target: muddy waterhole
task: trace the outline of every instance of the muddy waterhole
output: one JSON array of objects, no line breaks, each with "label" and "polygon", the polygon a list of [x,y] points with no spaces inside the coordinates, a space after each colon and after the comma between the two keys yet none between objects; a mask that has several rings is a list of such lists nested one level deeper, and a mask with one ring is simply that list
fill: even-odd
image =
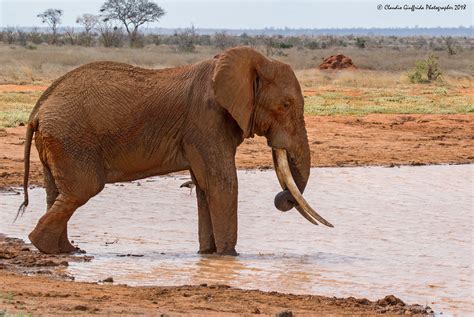
[{"label": "muddy waterhole", "polygon": [[[239,171],[239,224],[238,257],[198,256],[196,193],[179,186],[189,178],[182,176],[157,177],[129,183],[108,185],[104,191],[78,210],[70,221],[70,238],[95,259],[87,263],[71,263],[67,270],[78,281],[97,281],[111,276],[115,282],[133,285],[173,285],[210,283],[221,283],[243,288],[253,288],[291,293],[365,297],[375,299],[392,293],[409,303],[427,304],[438,312],[463,315],[473,312],[473,185],[474,165],[388,168],[318,168],[313,170],[304,196],[323,216],[335,225],[334,229],[310,224],[294,210],[282,214],[273,205],[273,197],[280,190],[274,171]],[[12,221],[23,196],[6,193],[0,194],[0,233],[25,239],[45,209],[45,191],[39,187],[30,190],[30,205],[25,216],[13,225]]]}]

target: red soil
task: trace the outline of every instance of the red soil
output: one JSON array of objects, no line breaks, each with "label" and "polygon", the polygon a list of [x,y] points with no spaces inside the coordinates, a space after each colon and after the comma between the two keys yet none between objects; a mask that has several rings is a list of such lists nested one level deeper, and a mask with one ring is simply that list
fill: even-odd
[{"label": "red soil", "polygon": [[332,55],[324,59],[322,63],[318,66],[319,69],[324,70],[331,70],[352,69],[356,69],[356,67],[353,63],[351,59],[341,54],[337,54],[339,55]]}]

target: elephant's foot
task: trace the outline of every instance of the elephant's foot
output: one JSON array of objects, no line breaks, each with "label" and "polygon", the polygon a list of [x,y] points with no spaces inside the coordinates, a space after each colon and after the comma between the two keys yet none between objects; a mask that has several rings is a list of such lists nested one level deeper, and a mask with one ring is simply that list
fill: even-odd
[{"label": "elephant's foot", "polygon": [[59,245],[60,238],[60,234],[56,232],[50,230],[46,230],[37,226],[28,236],[33,245],[40,251],[44,253],[51,254],[57,254],[61,253],[60,244]]},{"label": "elephant's foot", "polygon": [[200,249],[198,252],[198,254],[206,255],[207,254],[213,254],[217,251],[215,247],[213,248]]},{"label": "elephant's foot", "polygon": [[213,254],[217,252],[217,250],[214,238],[212,234],[202,234],[201,236],[200,234],[199,245],[199,249],[198,254],[202,254],[204,255],[209,254]]},{"label": "elephant's foot", "polygon": [[53,224],[46,225],[40,220],[35,229],[28,236],[30,240],[37,249],[44,253],[50,254],[69,253],[78,251],[78,248],[77,248],[71,244],[67,236],[67,223],[62,225],[51,225]]},{"label": "elephant's foot", "polygon": [[51,254],[70,253],[82,251],[80,249],[72,245],[65,234],[58,235],[52,231],[38,230],[36,227],[28,236],[33,245],[40,251],[47,254]]},{"label": "elephant's foot", "polygon": [[237,256],[240,255],[236,252],[235,248],[232,248],[230,249],[218,251],[217,250],[216,254],[221,255],[233,256]]},{"label": "elephant's foot", "polygon": [[79,251],[80,249],[72,245],[69,240],[67,236],[67,230],[64,230],[59,239],[59,245],[60,253],[71,253]]}]

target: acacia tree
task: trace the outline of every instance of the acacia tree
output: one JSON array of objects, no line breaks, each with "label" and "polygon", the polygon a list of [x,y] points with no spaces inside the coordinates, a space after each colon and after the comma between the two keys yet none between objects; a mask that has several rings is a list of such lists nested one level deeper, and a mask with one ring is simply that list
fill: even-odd
[{"label": "acacia tree", "polygon": [[82,15],[77,17],[76,22],[77,23],[81,25],[82,25],[86,34],[90,34],[91,31],[95,28],[99,21],[99,19],[96,15],[90,14],[84,14]]},{"label": "acacia tree", "polygon": [[97,28],[99,32],[100,36],[100,40],[105,47],[121,47],[123,44],[123,33],[122,29],[114,25],[109,21],[103,21],[98,23]]},{"label": "acacia tree", "polygon": [[53,37],[52,40],[52,44],[56,44],[57,40],[57,29],[59,25],[61,22],[61,18],[63,14],[63,10],[59,9],[54,9],[50,8],[39,14],[36,16],[41,19],[42,23],[46,23],[51,28]]},{"label": "acacia tree", "polygon": [[456,44],[454,39],[450,36],[449,37],[445,37],[443,38],[445,42],[449,55],[454,55],[456,54],[455,45]]},{"label": "acacia tree", "polygon": [[92,42],[92,38],[91,31],[97,26],[99,21],[99,17],[95,15],[91,14],[84,14],[76,18],[76,23],[80,24],[84,29],[85,41],[86,46],[90,46]]},{"label": "acacia tree", "polygon": [[155,3],[148,0],[108,0],[102,5],[101,10],[105,22],[109,20],[118,20],[123,24],[128,34],[130,41],[130,46],[134,46],[137,39],[138,31],[140,26],[148,22],[157,22],[166,13],[163,9]]},{"label": "acacia tree", "polygon": [[66,35],[66,39],[68,40],[71,45],[73,45],[77,44],[78,36],[75,31],[74,27],[66,27],[64,30],[64,34]]}]

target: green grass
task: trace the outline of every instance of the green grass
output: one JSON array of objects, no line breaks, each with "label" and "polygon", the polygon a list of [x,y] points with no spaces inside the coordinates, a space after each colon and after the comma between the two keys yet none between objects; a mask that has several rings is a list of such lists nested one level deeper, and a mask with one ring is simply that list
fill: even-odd
[{"label": "green grass", "polygon": [[446,87],[431,87],[430,91],[420,91],[415,95],[409,94],[408,89],[402,90],[396,87],[386,89],[364,89],[362,95],[358,96],[352,96],[341,93],[328,92],[315,96],[310,96],[305,98],[305,114],[310,115],[364,115],[377,113],[382,114],[459,114],[474,113],[474,99],[470,96],[463,96]]},{"label": "green grass", "polygon": [[24,312],[16,313],[9,313],[5,311],[0,310],[0,317],[30,317],[34,315],[31,313],[22,313]]},{"label": "green grass", "polygon": [[11,127],[17,126],[21,123],[27,122],[30,113],[34,105],[41,94],[41,91],[34,91],[30,92],[6,92],[0,93],[0,128]]},{"label": "green grass", "polygon": [[[31,317],[33,313],[26,312],[28,313],[20,312],[14,313],[10,313],[3,309],[1,310],[0,311],[0,317]],[[4,293],[0,293],[0,302],[4,302],[12,304],[16,299],[16,295],[12,292],[8,292]],[[15,308],[19,308],[22,309],[25,307],[21,304],[15,304]]]},{"label": "green grass", "polygon": [[2,299],[8,301],[13,301],[15,298],[15,294],[11,292],[6,292],[8,293],[0,293],[0,299]]},{"label": "green grass", "polygon": [[[461,90],[472,87],[471,80],[465,78],[447,77],[448,82],[433,84],[411,84],[400,81],[400,73],[395,74],[380,72],[366,72],[328,75],[312,71],[298,72],[303,89],[311,91],[313,95],[305,97],[305,115],[349,115],[390,114],[474,114],[474,97],[470,94],[461,94]],[[42,92],[38,91],[24,91],[0,92],[0,128],[13,127],[27,122],[31,110]]]}]

